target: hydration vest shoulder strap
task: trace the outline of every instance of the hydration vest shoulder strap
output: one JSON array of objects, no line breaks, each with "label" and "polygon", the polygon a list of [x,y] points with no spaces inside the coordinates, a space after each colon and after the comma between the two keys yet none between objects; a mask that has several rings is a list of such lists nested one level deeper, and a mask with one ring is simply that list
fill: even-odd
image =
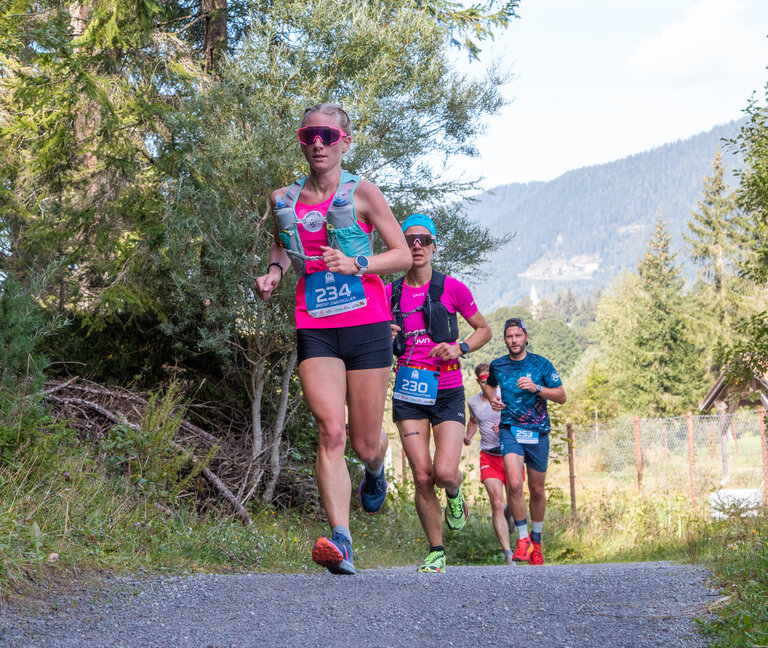
[{"label": "hydration vest shoulder strap", "polygon": [[439,301],[444,291],[444,287],[446,278],[446,274],[433,270],[428,291],[428,294],[431,301]]},{"label": "hydration vest shoulder strap", "polygon": [[294,207],[300,193],[307,178],[304,178],[293,183],[286,192],[281,201],[285,207]]},{"label": "hydration vest shoulder strap", "polygon": [[400,304],[402,295],[402,288],[404,280],[404,276],[393,281],[390,303],[392,314],[396,316],[401,314]]}]

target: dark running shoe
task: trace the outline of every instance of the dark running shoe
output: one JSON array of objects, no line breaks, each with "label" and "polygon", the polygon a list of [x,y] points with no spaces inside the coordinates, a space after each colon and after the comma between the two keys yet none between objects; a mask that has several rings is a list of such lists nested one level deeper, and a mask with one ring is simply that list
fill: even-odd
[{"label": "dark running shoe", "polygon": [[358,491],[358,495],[360,503],[364,511],[370,514],[374,514],[380,511],[386,498],[387,488],[388,486],[383,465],[380,474],[375,477],[369,474],[367,470],[364,471],[364,477],[360,484]]},{"label": "dark running shoe", "polygon": [[352,575],[356,573],[353,563],[353,553],[351,542],[343,536],[337,534],[330,539],[324,536],[317,540],[312,550],[312,560],[317,564],[328,569],[332,574],[341,575]]}]

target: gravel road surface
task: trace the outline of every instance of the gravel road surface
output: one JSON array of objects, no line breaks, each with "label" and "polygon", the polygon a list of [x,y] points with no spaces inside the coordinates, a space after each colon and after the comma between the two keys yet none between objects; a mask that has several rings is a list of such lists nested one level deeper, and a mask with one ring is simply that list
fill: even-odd
[{"label": "gravel road surface", "polygon": [[414,567],[359,571],[354,577],[308,574],[197,575],[188,577],[114,578],[98,590],[56,596],[54,610],[32,607],[0,610],[0,647],[145,648],[222,648],[277,647],[396,648],[536,646],[541,647],[684,647],[705,646],[692,619],[703,614],[704,605],[715,600],[718,594],[707,586],[708,572],[698,567],[663,562],[645,563],[551,566],[502,566],[468,567],[450,566],[444,574],[416,574]]}]

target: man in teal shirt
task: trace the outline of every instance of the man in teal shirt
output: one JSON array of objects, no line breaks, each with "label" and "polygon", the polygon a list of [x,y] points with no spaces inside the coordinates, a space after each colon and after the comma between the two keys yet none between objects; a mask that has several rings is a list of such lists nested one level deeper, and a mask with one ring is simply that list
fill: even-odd
[{"label": "man in teal shirt", "polygon": [[[550,422],[547,407],[548,400],[562,404],[566,402],[566,395],[559,376],[549,359],[527,351],[528,335],[524,322],[518,318],[511,318],[504,323],[504,340],[510,354],[496,359],[491,363],[487,380],[483,389],[494,410],[501,412],[499,439],[508,480],[508,496],[518,534],[518,542],[513,557],[517,561],[527,561],[531,564],[542,564],[541,539],[546,503],[545,482],[548,463]],[[532,527],[529,538],[526,515],[527,509],[523,488],[523,469],[527,464]],[[500,396],[495,395],[497,386],[500,390]]]}]

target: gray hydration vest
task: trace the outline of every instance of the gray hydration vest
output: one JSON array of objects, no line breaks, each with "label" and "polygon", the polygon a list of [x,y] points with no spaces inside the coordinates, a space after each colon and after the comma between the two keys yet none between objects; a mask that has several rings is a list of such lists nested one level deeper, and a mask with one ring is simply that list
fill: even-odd
[{"label": "gray hydration vest", "polygon": [[[371,255],[373,248],[373,233],[366,233],[357,222],[353,201],[354,192],[360,180],[358,176],[342,171],[340,183],[335,195],[327,211],[325,224],[330,247],[341,251],[348,256]],[[303,178],[289,187],[282,199],[278,199],[277,204],[273,211],[278,230],[279,244],[286,250],[294,270],[302,276],[306,275],[306,261],[323,259],[321,255],[317,256],[306,255],[298,232],[298,219],[295,209],[296,202],[307,178]]]}]

